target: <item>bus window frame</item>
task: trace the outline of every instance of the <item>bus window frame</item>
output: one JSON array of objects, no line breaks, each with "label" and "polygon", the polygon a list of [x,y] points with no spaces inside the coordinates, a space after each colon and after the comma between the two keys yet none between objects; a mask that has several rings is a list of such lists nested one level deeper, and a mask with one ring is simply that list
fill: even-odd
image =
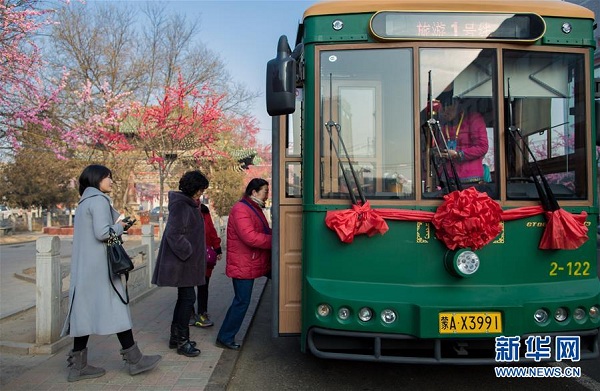
[{"label": "bus window frame", "polygon": [[[471,42],[429,41],[409,42],[396,41],[392,42],[374,42],[354,44],[314,44],[314,64],[313,75],[315,96],[314,97],[314,108],[313,137],[314,141],[313,170],[313,199],[315,205],[330,205],[351,204],[350,199],[331,199],[322,197],[320,187],[320,163],[321,155],[320,138],[323,126],[320,122],[321,115],[320,98],[321,85],[320,70],[321,66],[320,53],[324,51],[363,49],[404,48],[413,50],[414,81],[413,86],[413,117],[415,121],[413,128],[415,162],[420,155],[420,128],[421,124],[417,122],[420,117],[419,108],[420,97],[419,86],[420,75],[418,50],[422,48],[493,49],[497,52],[497,82],[504,80],[503,57],[503,50],[551,52],[556,53],[572,53],[583,54],[585,63],[590,61],[590,48],[583,48],[552,46],[526,46],[522,44],[512,44],[493,42]],[[508,200],[506,193],[507,174],[505,165],[506,155],[505,129],[508,125],[504,119],[506,90],[502,82],[497,84],[496,95],[498,115],[497,121],[498,133],[494,144],[498,185],[496,201],[503,207],[514,207],[540,205],[538,200]],[[585,117],[586,155],[585,160],[588,168],[593,164],[592,153],[591,122],[593,97],[591,89],[591,75],[590,67],[585,67],[586,88]],[[439,205],[442,199],[424,199],[420,185],[415,185],[414,199],[366,199],[373,205],[411,205],[418,204],[425,207]],[[590,207],[594,205],[594,189],[588,186],[586,198],[571,201],[562,199],[558,202],[561,206]],[[421,183],[421,171],[415,168],[414,179],[415,184]],[[592,184],[592,171],[591,167],[586,174],[586,183]]]},{"label": "bus window frame", "polygon": [[[594,195],[595,189],[591,189],[593,169],[591,165],[593,164],[592,151],[592,145],[595,145],[592,140],[592,102],[593,98],[591,88],[591,76],[590,67],[584,67],[585,76],[585,81],[584,86],[585,90],[584,95],[586,97],[585,108],[585,117],[584,121],[585,125],[585,166],[589,168],[586,173],[585,182],[588,184],[585,198],[571,201],[566,199],[559,199],[559,205],[571,207],[592,207],[594,204]],[[502,98],[499,102],[499,111],[504,114],[505,106],[505,101],[507,94],[504,83],[505,79],[504,70],[504,51],[510,51],[560,53],[566,53],[583,54],[583,64],[590,64],[590,53],[589,49],[583,48],[565,47],[533,46],[524,47],[521,45],[503,45],[500,49],[498,60],[498,78],[503,81],[498,86],[498,92]],[[502,185],[500,189],[500,199],[499,201],[502,206],[526,206],[539,204],[539,202],[534,200],[511,200],[507,199],[506,188],[508,177],[506,170],[506,147],[505,137],[500,137],[501,148],[498,152],[501,156],[500,178],[499,180]],[[506,124],[502,114],[499,119],[501,122],[501,129],[505,129],[511,124]]]},{"label": "bus window frame", "polygon": [[[278,157],[278,161],[280,172],[279,188],[280,200],[280,205],[296,205],[301,204],[304,196],[304,189],[300,188],[301,196],[299,197],[295,197],[287,196],[287,189],[288,185],[286,171],[289,164],[300,164],[301,170],[302,172],[305,168],[303,162],[303,146],[301,146],[300,154],[288,154],[287,149],[291,122],[289,117],[294,114],[288,114],[277,117],[276,121],[279,123],[279,134],[277,135],[279,144],[281,150]],[[302,129],[304,120],[303,116],[304,112],[301,112],[300,119],[300,125]],[[303,173],[300,178],[300,185],[302,188],[302,184],[305,179]],[[300,134],[305,130],[301,129]]]},{"label": "bus window frame", "polygon": [[[351,204],[350,198],[340,198],[332,199],[322,197],[320,187],[321,144],[320,140],[321,132],[325,130],[320,122],[321,115],[320,94],[322,81],[320,77],[321,60],[321,51],[351,50],[358,49],[362,50],[379,49],[387,49],[400,48],[409,49],[413,51],[412,59],[414,68],[414,52],[416,45],[403,42],[391,43],[371,42],[373,43],[349,44],[315,45],[314,50],[315,61],[314,74],[315,85],[314,108],[314,126],[313,130],[314,144],[314,182],[313,195],[315,204],[328,205]],[[417,199],[414,198],[409,200],[375,199],[369,199],[369,202],[374,205],[383,205],[390,204],[390,202],[406,204],[414,204]],[[369,158],[358,157],[358,159],[353,159],[359,161],[374,160]],[[413,99],[414,101],[415,87],[413,84]],[[417,191],[416,185],[414,192],[416,198]],[[343,151],[339,151],[341,155],[343,161]],[[379,101],[382,97],[376,97]],[[413,149],[413,157],[416,152]],[[324,113],[327,114],[323,118],[327,117],[328,113]],[[380,129],[383,125],[379,124]]]}]

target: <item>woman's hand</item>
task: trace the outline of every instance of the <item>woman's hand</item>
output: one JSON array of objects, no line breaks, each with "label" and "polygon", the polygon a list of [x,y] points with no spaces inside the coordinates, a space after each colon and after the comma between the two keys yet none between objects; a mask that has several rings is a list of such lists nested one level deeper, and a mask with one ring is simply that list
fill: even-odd
[{"label": "woman's hand", "polygon": [[442,158],[457,159],[459,156],[458,152],[455,150],[450,149],[441,152],[440,155]]}]

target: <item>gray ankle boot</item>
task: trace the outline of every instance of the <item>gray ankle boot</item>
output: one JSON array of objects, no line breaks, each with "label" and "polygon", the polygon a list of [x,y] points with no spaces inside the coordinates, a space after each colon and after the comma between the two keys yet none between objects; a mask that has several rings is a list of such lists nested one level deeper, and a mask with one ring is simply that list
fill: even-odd
[{"label": "gray ankle boot", "polygon": [[104,368],[98,368],[87,364],[87,348],[83,349],[83,350],[75,352],[71,350],[68,355],[67,362],[68,360],[68,367],[70,368],[68,376],[68,381],[73,382],[81,380],[94,378],[103,376],[106,372]]},{"label": "gray ankle boot", "polygon": [[163,357],[159,355],[146,356],[142,354],[137,345],[137,343],[133,343],[135,344],[129,348],[124,350],[120,350],[121,355],[128,365],[130,375],[135,375],[147,371],[154,369],[158,364]]}]

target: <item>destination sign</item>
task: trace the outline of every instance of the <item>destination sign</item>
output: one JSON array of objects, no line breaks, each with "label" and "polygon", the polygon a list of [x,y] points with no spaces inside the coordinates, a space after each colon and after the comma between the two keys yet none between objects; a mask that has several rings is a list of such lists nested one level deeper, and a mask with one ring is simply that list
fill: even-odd
[{"label": "destination sign", "polygon": [[370,26],[372,34],[380,39],[391,40],[423,39],[432,40],[476,40],[497,41],[501,40],[534,41],[540,38],[545,33],[545,22],[539,15],[531,14],[520,14],[449,12],[397,12],[386,11],[375,14],[371,19]]}]

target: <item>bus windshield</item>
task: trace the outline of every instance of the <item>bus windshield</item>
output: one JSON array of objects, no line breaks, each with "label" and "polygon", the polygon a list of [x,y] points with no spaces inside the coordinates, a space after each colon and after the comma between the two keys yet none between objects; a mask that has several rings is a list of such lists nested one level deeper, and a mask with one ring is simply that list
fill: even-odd
[{"label": "bus windshield", "polygon": [[[320,88],[320,124],[320,194],[322,199],[347,199],[360,190],[369,199],[406,200],[440,198],[454,189],[474,186],[496,199],[517,200],[538,200],[533,176],[540,176],[533,166],[537,165],[548,181],[557,199],[585,199],[588,193],[586,155],[587,149],[584,54],[469,47],[395,47],[382,49],[370,47],[361,49],[319,50]],[[418,74],[418,97],[414,98],[413,74]],[[500,148],[504,148],[506,159],[503,168],[498,158]],[[429,122],[434,120],[435,126],[426,126]],[[517,131],[508,132],[509,125]]]},{"label": "bus windshield", "polygon": [[[586,136],[586,107],[585,96],[586,82],[584,74],[584,56],[580,54],[546,52],[504,51],[504,74],[506,94],[511,96],[515,124],[521,131],[514,137],[507,137],[507,199],[523,199],[536,198],[536,194],[531,182],[532,171],[531,164],[538,161],[557,199],[582,199],[586,197],[588,168],[586,161],[586,150],[590,141]],[[533,153],[524,156],[521,149],[529,149]]]}]

